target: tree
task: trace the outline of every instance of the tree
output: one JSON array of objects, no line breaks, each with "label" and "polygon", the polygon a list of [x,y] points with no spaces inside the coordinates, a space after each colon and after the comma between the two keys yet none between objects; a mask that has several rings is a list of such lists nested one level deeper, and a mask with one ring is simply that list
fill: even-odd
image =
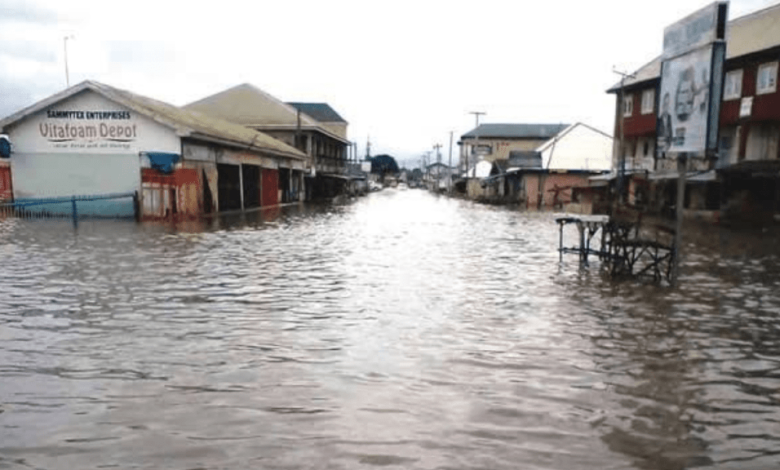
[{"label": "tree", "polygon": [[399,168],[397,162],[392,156],[383,154],[371,158],[371,173],[383,176],[387,174],[395,174],[399,173]]}]

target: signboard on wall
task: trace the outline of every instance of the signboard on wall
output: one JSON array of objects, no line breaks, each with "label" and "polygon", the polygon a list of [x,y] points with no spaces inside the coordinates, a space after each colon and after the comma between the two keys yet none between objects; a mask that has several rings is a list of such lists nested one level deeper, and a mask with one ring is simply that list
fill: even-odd
[{"label": "signboard on wall", "polygon": [[21,121],[8,129],[9,136],[14,145],[14,152],[20,154],[31,153],[123,154],[136,154],[149,150],[178,153],[182,152],[180,139],[174,130],[94,92],[84,92],[59,102]]},{"label": "signboard on wall", "polygon": [[740,106],[739,117],[742,118],[751,116],[752,111],[753,97],[751,96],[749,97],[744,97],[741,99]]},{"label": "signboard on wall", "polygon": [[53,148],[74,148],[129,149],[131,144],[138,139],[138,125],[131,112],[123,110],[83,110],[61,109],[48,109],[38,124],[39,136],[49,142]]},{"label": "signboard on wall", "polygon": [[725,59],[725,27],[727,2],[716,2],[666,28],[664,35],[664,49],[661,76],[657,124],[657,151],[662,157],[669,153],[688,153],[702,155],[718,147],[718,126],[723,80],[723,66]]}]

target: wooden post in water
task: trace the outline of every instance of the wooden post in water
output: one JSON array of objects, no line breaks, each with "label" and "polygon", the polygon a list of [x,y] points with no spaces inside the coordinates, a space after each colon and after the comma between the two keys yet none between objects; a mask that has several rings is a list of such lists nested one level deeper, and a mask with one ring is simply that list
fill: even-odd
[{"label": "wooden post in water", "polygon": [[72,211],[73,223],[74,227],[78,227],[78,216],[76,198],[75,196],[72,196],[72,201],[71,199],[72,205]]},{"label": "wooden post in water", "polygon": [[141,218],[140,209],[139,192],[135,191],[133,195],[133,202],[134,218],[136,222],[140,222]]},{"label": "wooden post in water", "polygon": [[682,235],[685,194],[687,166],[687,153],[683,152],[678,154],[677,158],[678,178],[677,192],[676,211],[676,220],[672,258],[672,269],[670,282],[674,285],[677,283],[679,272],[679,267],[681,255]]}]

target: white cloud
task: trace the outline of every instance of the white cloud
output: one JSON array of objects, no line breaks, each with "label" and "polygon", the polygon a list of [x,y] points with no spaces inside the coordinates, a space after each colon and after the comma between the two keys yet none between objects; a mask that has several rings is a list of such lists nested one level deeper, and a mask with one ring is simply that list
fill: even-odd
[{"label": "white cloud", "polygon": [[[250,82],[284,100],[327,101],[350,122],[350,138],[359,142],[361,155],[370,133],[374,153],[392,153],[402,160],[417,158],[436,143],[443,143],[446,156],[450,129],[458,136],[473,127],[472,109],[489,113],[482,122],[586,122],[608,132],[612,129],[614,98],[604,93],[617,79],[611,67],[633,70],[660,53],[663,27],[709,2],[698,0],[659,0],[646,4],[613,0],[525,2],[491,1],[462,3],[421,0],[384,2],[344,1],[186,2],[140,0],[123,4],[89,0],[44,0],[9,3],[0,8],[11,19],[0,19],[0,32],[22,44],[35,44],[36,50],[15,49],[13,54],[0,55],[3,65],[26,55],[44,64],[37,68],[22,61],[0,70],[1,83],[31,88],[26,98],[41,99],[41,88],[49,95],[64,87],[62,37],[73,32],[76,38],[68,42],[71,83],[90,78],[180,105],[238,83]],[[773,3],[769,0],[731,1],[731,18]],[[11,100],[0,101],[0,114],[8,114]]]}]

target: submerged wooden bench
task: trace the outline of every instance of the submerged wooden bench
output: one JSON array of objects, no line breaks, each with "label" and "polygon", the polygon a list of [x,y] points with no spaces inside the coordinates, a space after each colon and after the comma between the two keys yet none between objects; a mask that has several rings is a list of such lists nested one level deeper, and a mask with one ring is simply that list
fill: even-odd
[{"label": "submerged wooden bench", "polygon": [[[567,214],[554,219],[559,226],[559,254],[561,262],[564,253],[578,254],[582,265],[588,265],[588,255],[596,255],[608,266],[613,276],[641,276],[649,274],[657,281],[671,276],[672,260],[674,253],[674,229],[664,224],[647,220],[639,210],[622,208],[611,217],[604,215],[579,215]],[[571,224],[575,225],[579,233],[579,246],[571,247],[563,247],[563,227]],[[592,248],[592,240],[600,230],[601,242],[599,249]]]}]

